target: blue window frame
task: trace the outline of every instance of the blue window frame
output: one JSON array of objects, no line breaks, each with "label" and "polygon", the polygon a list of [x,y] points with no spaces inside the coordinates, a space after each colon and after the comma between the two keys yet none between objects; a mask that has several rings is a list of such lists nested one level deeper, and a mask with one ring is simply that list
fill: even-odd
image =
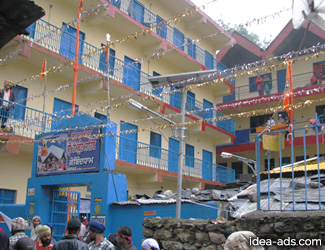
[{"label": "blue window frame", "polygon": [[212,170],[213,172],[212,164],[212,160],[213,156],[212,152],[206,151],[208,150],[203,150],[202,153],[202,173],[203,179],[210,180],[212,180]]},{"label": "blue window frame", "polygon": [[[161,92],[162,94],[163,88],[164,87],[161,87],[153,89],[153,94],[155,95],[159,95]],[[160,76],[160,74],[154,71],[153,72],[153,76]]]},{"label": "blue window frame", "polygon": [[[156,33],[163,38],[166,39],[167,30],[166,23],[162,24],[164,25],[158,25],[160,26],[156,28]],[[157,25],[165,21],[164,19],[157,15],[156,25]]]},{"label": "blue window frame", "polygon": [[186,110],[189,111],[194,111],[195,109],[195,94],[193,92],[189,91],[187,91],[186,107]]},{"label": "blue window frame", "polygon": [[184,38],[185,38],[183,33],[178,30],[179,29],[174,28],[174,31],[173,44],[177,47],[184,51]]},{"label": "blue window frame", "polygon": [[[58,117],[63,117],[69,115],[71,115],[72,111],[72,103],[68,102],[58,98],[54,98],[53,110],[53,114],[54,114]],[[55,118],[52,122],[52,130],[54,130],[58,128],[58,127],[62,122],[62,120],[61,119],[55,120]],[[79,108],[78,105],[75,105],[75,113],[77,113]]]},{"label": "blue window frame", "polygon": [[29,33],[29,37],[34,38],[35,37],[36,23],[35,21],[33,24],[32,24],[28,27],[26,29],[30,34]]},{"label": "blue window frame", "polygon": [[142,24],[144,24],[144,5],[139,2],[136,0],[132,0],[130,4],[129,13],[129,15],[137,21],[141,23]]},{"label": "blue window frame", "polygon": [[196,58],[196,45],[192,40],[188,38],[188,45],[187,43],[188,51],[188,56],[189,54],[192,58]]},{"label": "blue window frame", "polygon": [[15,204],[16,192],[15,190],[1,189],[0,190],[0,204]]},{"label": "blue window frame", "polygon": [[150,156],[157,158],[160,158],[161,152],[161,135],[151,131],[150,136]]},{"label": "blue window frame", "polygon": [[[119,154],[119,158],[120,160],[124,160],[128,162],[136,164],[137,160],[137,147],[138,133],[136,132],[128,133],[121,133],[120,136]],[[131,130],[137,130],[138,126],[122,121],[120,123],[120,130],[121,132]]]},{"label": "blue window frame", "polygon": [[194,146],[187,144],[186,143],[185,156],[185,165],[189,167],[194,168]]},{"label": "blue window frame", "polygon": [[[181,97],[182,93],[180,92],[176,92],[170,95],[170,105],[171,105],[179,109],[181,109]],[[171,91],[177,90],[181,88],[182,87],[176,87],[172,86],[171,89]]]},{"label": "blue window frame", "polygon": [[205,66],[209,68],[209,69],[213,69],[214,67],[214,57],[207,51],[205,51]]},{"label": "blue window frame", "polygon": [[28,89],[24,87],[17,85],[16,86],[12,88],[14,95],[14,100],[15,102],[19,102],[20,105],[15,105],[13,110],[11,112],[11,116],[14,118],[12,119],[20,120],[24,120],[25,114],[26,99],[27,97]]},{"label": "blue window frame", "polygon": [[[112,76],[114,75],[115,59],[115,50],[110,48],[109,55],[109,75]],[[99,69],[104,72],[108,71],[107,70],[106,55],[105,51],[100,54],[100,56]],[[104,44],[101,44],[101,46],[104,46]]]},{"label": "blue window frame", "polygon": [[140,90],[140,86],[141,68],[141,64],[130,58],[126,56],[125,55],[124,62],[123,79],[123,83],[131,87],[136,90]]},{"label": "blue window frame", "polygon": [[[74,59],[75,57],[76,43],[76,33],[77,33],[76,29],[70,26],[63,22],[63,31],[61,37],[59,54],[64,56],[70,59]],[[84,43],[85,37],[85,33],[84,33],[80,31],[79,36],[79,58],[78,62],[82,64],[82,61],[80,57],[83,55]]]},{"label": "blue window frame", "polygon": [[178,171],[178,159],[179,145],[179,141],[175,140],[176,139],[169,138],[169,145],[168,162],[168,171],[175,172],[177,173]]}]

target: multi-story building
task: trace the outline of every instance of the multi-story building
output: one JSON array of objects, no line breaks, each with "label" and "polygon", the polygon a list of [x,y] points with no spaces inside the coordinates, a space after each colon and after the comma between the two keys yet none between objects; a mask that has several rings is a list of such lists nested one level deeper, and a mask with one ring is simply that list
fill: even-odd
[{"label": "multi-story building", "polygon": [[[109,114],[109,119],[117,124],[115,172],[126,174],[129,194],[145,193],[149,195],[160,189],[176,191],[178,156],[178,140],[173,137],[173,133],[168,123],[161,119],[148,119],[147,113],[131,110],[126,103],[130,98],[135,99],[161,115],[179,123],[180,103],[180,94],[173,86],[154,90],[147,79],[151,76],[174,74],[213,69],[224,70],[225,66],[215,59],[215,52],[233,45],[235,40],[209,17],[193,5],[192,1],[122,0],[93,0],[83,2],[80,27],[79,45],[78,74],[76,86],[76,114],[83,113],[105,120]],[[27,179],[31,176],[33,152],[33,140],[36,134],[56,130],[61,120],[67,118],[71,114],[74,74],[73,61],[75,57],[78,4],[78,0],[34,1],[45,10],[46,15],[28,28],[30,36],[17,36],[0,51],[0,56],[3,60],[0,69],[3,80],[9,79],[17,84],[14,89],[15,97],[15,107],[10,114],[8,125],[13,130],[1,133],[1,152],[0,203],[25,203]],[[216,98],[228,95],[234,91],[234,87],[228,80],[220,83],[188,90],[186,105],[186,122],[194,122],[186,131],[183,183],[184,188],[204,188],[206,184],[219,185],[226,182],[234,181],[234,171],[216,164],[216,146],[233,143],[235,138],[235,121],[230,119],[216,122],[212,120],[200,122],[201,119],[223,116],[223,114],[212,109],[216,104]],[[44,58],[47,62],[46,83],[39,78]],[[109,51],[105,51],[107,32],[110,36],[110,44]],[[87,191],[86,187],[80,187],[84,198]],[[107,112],[108,96],[110,100],[109,112]],[[107,65],[106,53],[110,53]],[[167,127],[158,129],[157,124]]]},{"label": "multi-story building", "polygon": [[[284,118],[289,116],[284,110],[276,111],[276,107],[283,107],[283,94],[285,89],[287,65],[285,60],[292,60],[293,88],[293,100],[296,105],[293,112],[293,128],[310,127],[309,119],[318,116],[323,123],[325,110],[324,99],[324,71],[325,57],[319,46],[324,45],[325,33],[322,29],[311,22],[309,26],[306,22],[299,30],[294,30],[291,20],[268,47],[265,51],[237,33],[232,34],[236,41],[236,45],[217,54],[217,59],[230,68],[247,65],[245,69],[237,74],[242,76],[235,79],[235,90],[232,94],[217,99],[217,110],[226,114],[236,114],[236,137],[235,144],[219,146],[216,151],[218,164],[235,169],[237,178],[242,174],[251,174],[252,170],[244,163],[235,158],[224,159],[220,156],[223,151],[249,159],[256,160],[256,134],[262,131],[258,127],[267,125],[268,117],[273,117],[276,125],[280,123],[278,114]],[[324,155],[325,148],[321,130],[319,128],[319,140],[318,147],[314,129],[309,130],[295,130],[293,144],[285,138],[285,148],[280,152],[270,151],[270,158],[266,150],[262,150],[260,156],[260,165],[261,171],[268,170],[268,165],[272,168],[298,161],[303,160],[306,153],[306,159],[316,157],[318,148],[320,156]],[[264,78],[264,88],[262,96],[259,95],[256,84],[258,74]],[[272,83],[269,89],[265,87],[266,78]],[[316,76],[316,80],[312,81],[312,76]],[[306,141],[304,142],[304,131],[306,136]],[[291,144],[294,148],[292,156]],[[307,104],[299,106],[298,103]]]}]

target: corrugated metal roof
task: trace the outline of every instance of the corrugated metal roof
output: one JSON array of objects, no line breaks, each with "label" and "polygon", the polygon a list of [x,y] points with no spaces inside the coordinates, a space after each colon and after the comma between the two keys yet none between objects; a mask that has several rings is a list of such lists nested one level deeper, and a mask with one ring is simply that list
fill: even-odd
[{"label": "corrugated metal roof", "polygon": [[[157,204],[171,204],[176,203],[176,200],[174,199],[167,200],[149,199],[138,199],[136,200],[128,201],[114,202],[113,204],[122,206],[127,205],[139,205]],[[193,203],[193,201],[184,199],[181,199],[182,203]]]},{"label": "corrugated metal roof", "polygon": [[[280,172],[284,173],[288,173],[292,172],[292,167],[290,166],[288,167],[282,168],[282,170],[280,169],[276,169],[270,170],[270,174],[280,174]],[[318,169],[318,164],[316,163],[310,163],[306,165],[306,170],[309,171],[317,171]],[[299,165],[294,167],[294,172],[304,172],[305,170],[305,165],[303,164]],[[320,162],[319,167],[320,170],[325,170],[325,161],[321,161],[323,162]],[[261,172],[261,175],[267,175],[268,173],[268,171],[263,171],[265,172]]]}]

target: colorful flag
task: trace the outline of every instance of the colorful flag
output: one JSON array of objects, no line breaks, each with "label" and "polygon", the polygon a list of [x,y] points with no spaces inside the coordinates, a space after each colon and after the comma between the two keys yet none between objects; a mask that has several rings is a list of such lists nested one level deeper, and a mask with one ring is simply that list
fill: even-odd
[{"label": "colorful flag", "polygon": [[292,132],[293,116],[293,106],[292,108],[293,102],[293,86],[292,67],[292,63],[290,60],[288,63],[286,75],[286,83],[283,101],[284,108],[288,115],[290,124],[289,125],[289,130],[290,134]]},{"label": "colorful flag", "polygon": [[40,77],[41,82],[43,79],[44,76],[45,88],[46,91],[46,71],[47,65],[46,58],[44,58],[44,59],[41,72]]}]

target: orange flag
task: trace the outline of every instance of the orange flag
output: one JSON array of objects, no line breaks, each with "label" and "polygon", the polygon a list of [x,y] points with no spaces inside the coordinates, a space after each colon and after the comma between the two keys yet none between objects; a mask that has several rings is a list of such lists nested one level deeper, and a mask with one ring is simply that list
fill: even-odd
[{"label": "orange flag", "polygon": [[46,71],[47,65],[46,58],[44,58],[44,59],[41,72],[40,77],[41,82],[43,79],[44,76],[45,88],[46,90]]},{"label": "orange flag", "polygon": [[283,101],[284,108],[287,113],[288,114],[290,123],[289,130],[290,134],[292,132],[293,114],[293,107],[289,105],[293,105],[293,86],[292,67],[292,63],[290,60],[288,63],[286,75],[286,84]]}]

